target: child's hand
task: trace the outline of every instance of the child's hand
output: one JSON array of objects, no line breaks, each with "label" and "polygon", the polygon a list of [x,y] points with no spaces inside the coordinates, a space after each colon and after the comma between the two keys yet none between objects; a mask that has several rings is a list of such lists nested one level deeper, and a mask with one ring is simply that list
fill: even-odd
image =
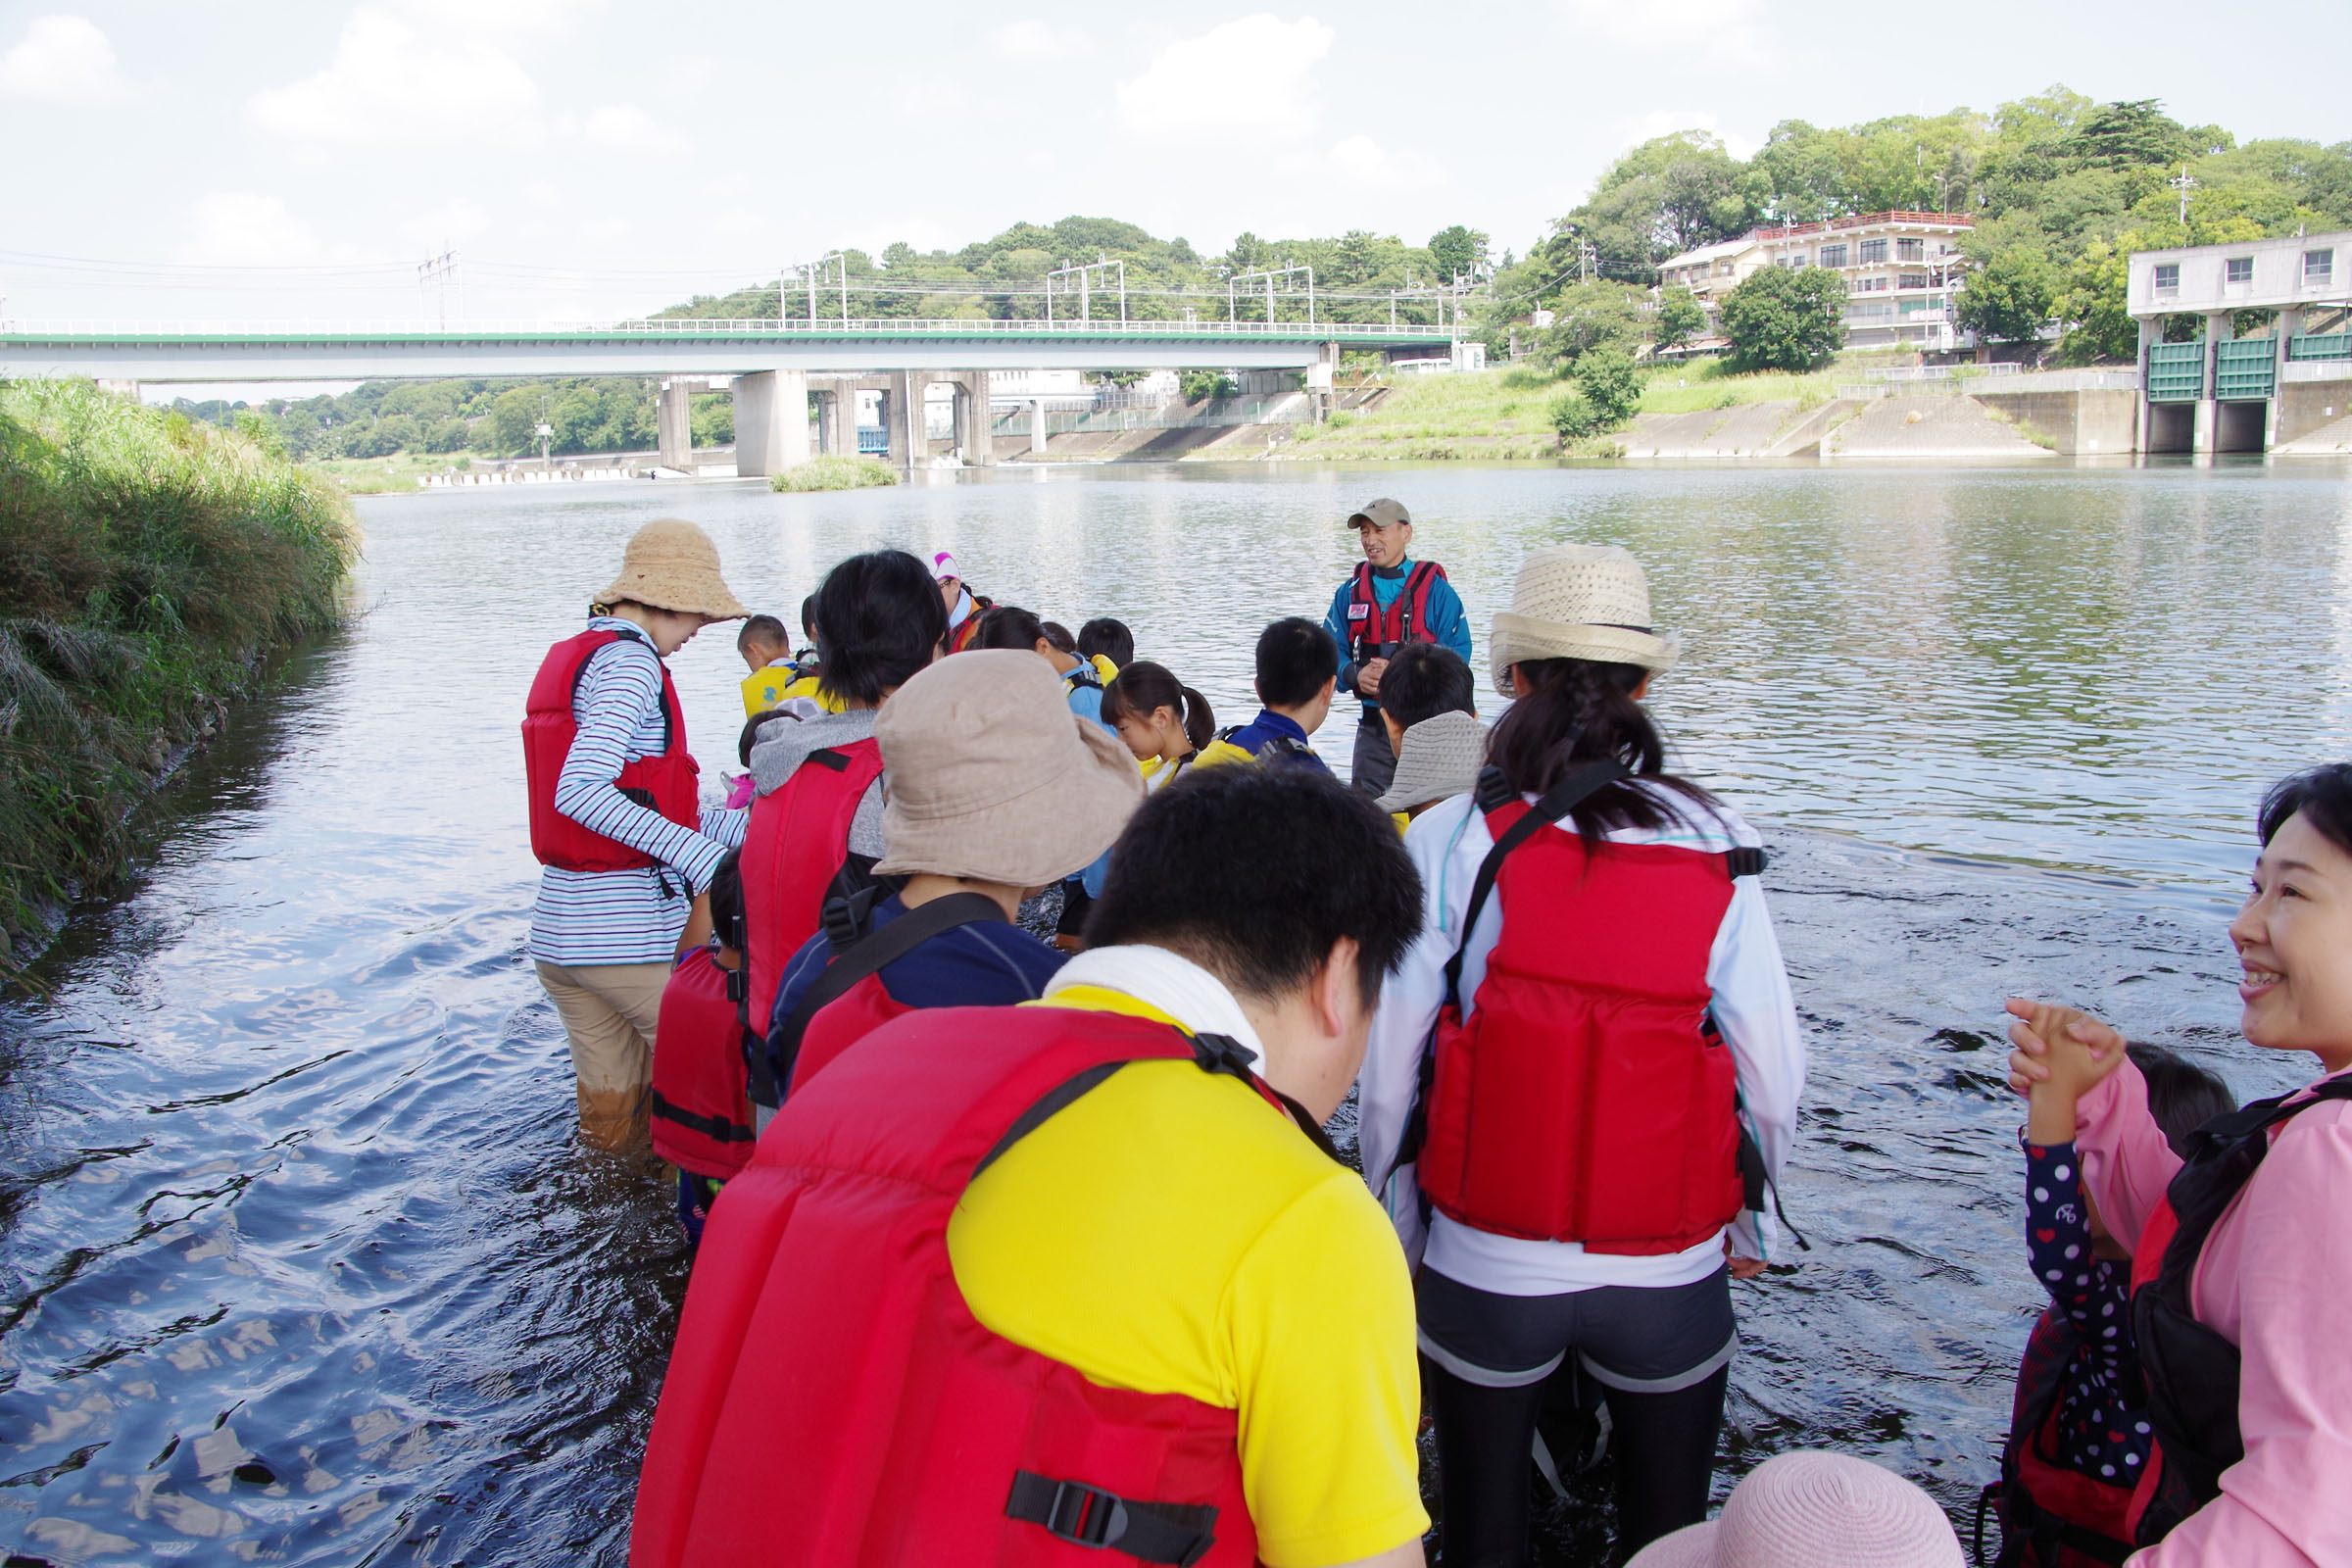
[{"label": "child's hand", "polygon": [[2076,1136],[2078,1102],[2124,1059],[2124,1039],[2117,1031],[2075,1008],[2012,998],[2005,1007],[2017,1020],[2008,1030],[2016,1050],[2009,1060],[2012,1089],[2029,1096],[2028,1137],[2040,1144],[2067,1142]]}]

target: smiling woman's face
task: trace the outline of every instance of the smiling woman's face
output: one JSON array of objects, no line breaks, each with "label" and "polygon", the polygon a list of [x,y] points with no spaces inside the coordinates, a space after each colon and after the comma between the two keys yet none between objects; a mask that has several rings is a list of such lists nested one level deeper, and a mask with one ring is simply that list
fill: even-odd
[{"label": "smiling woman's face", "polygon": [[2258,859],[2249,896],[2230,930],[2243,968],[2241,1031],[2249,1042],[2267,1049],[2312,1051],[2331,1073],[2352,1065],[2352,858],[2325,835],[2300,811],[2281,825]]}]

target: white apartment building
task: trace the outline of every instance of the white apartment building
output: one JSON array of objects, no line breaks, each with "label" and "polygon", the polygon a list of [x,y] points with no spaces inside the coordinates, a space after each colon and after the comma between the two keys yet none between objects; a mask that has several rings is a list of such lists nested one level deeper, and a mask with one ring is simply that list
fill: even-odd
[{"label": "white apartment building", "polygon": [[1687,251],[1661,264],[1661,287],[1684,286],[1711,310],[1729,290],[1767,264],[1762,247],[1752,234]]},{"label": "white apartment building", "polygon": [[1790,226],[1756,229],[1747,237],[1759,246],[1761,266],[1831,268],[1843,275],[1849,296],[1845,319],[1850,347],[1879,347],[1906,343],[1929,351],[1959,347],[1959,330],[1953,319],[1953,302],[1967,265],[1958,243],[1974,226],[1967,215],[1894,210]]}]

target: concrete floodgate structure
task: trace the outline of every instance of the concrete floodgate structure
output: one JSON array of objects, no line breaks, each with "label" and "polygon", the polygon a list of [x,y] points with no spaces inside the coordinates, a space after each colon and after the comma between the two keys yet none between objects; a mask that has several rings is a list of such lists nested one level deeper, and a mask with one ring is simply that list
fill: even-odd
[{"label": "concrete floodgate structure", "polygon": [[[2134,253],[2129,259],[2128,310],[2139,324],[2140,385],[2138,450],[2153,453],[2352,452],[2352,230],[2329,233]],[[2263,336],[2235,337],[2232,318],[2252,310],[2276,313]],[[2187,318],[2196,318],[2197,334],[2183,341],[2168,341]],[[2317,321],[2332,329],[2315,334],[2304,329]]]}]

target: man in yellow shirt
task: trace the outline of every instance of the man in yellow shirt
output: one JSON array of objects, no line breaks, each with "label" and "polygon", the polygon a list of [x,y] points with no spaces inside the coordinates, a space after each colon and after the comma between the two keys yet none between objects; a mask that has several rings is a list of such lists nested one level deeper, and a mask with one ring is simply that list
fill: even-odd
[{"label": "man in yellow shirt", "polygon": [[753,1560],[785,1530],[795,1564],[1054,1561],[1053,1538],[1106,1548],[1104,1561],[1398,1568],[1422,1562],[1415,1432],[1419,1406],[1411,1285],[1393,1228],[1319,1132],[1357,1072],[1376,990],[1417,929],[1421,888],[1385,817],[1320,771],[1227,768],[1160,793],[1122,836],[1091,929],[1098,939],[1034,1004],[912,1012],[866,1035],[787,1103],[715,1211],[699,1260],[641,1484],[631,1561],[645,1568]]}]

